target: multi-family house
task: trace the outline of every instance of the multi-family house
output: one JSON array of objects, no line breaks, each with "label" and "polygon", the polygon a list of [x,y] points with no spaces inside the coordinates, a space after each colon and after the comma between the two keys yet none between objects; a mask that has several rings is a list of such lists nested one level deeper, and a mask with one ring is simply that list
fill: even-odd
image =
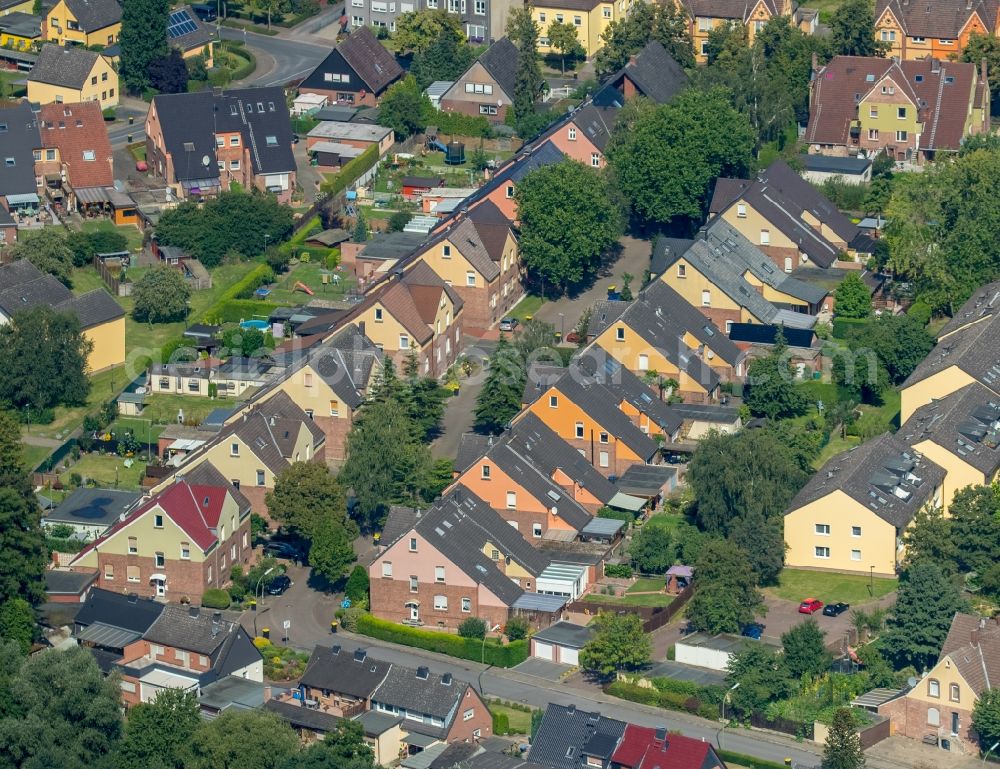
[{"label": "multi-family house", "polygon": [[827,289],[789,276],[749,240],[722,218],[716,218],[684,252],[670,250],[670,241],[662,239],[655,246],[658,258],[663,263],[663,271],[659,278],[716,325],[728,333],[733,323],[760,323],[802,328],[812,328],[828,294]]},{"label": "multi-family house", "polygon": [[125,364],[125,311],[103,287],[76,296],[52,275],[43,273],[28,260],[20,260],[0,266],[0,325],[10,323],[19,311],[40,305],[46,305],[58,312],[69,312],[78,318],[84,337],[94,344],[87,358],[88,371],[95,372]]},{"label": "multi-family house", "polygon": [[45,35],[47,40],[63,45],[78,45],[86,48],[93,46],[104,47],[112,45],[117,42],[121,29],[122,7],[118,0],[60,0],[46,13],[45,24]]},{"label": "multi-family house", "polygon": [[594,97],[593,102],[601,107],[619,105],[638,96],[642,96],[658,104],[667,104],[689,84],[689,79],[683,68],[667,52],[660,42],[652,40],[641,51],[630,57],[628,62],[617,72],[610,76]]},{"label": "multi-family house", "polygon": [[797,23],[795,16],[796,7],[792,0],[756,0],[756,2],[732,2],[732,0],[678,0],[689,16],[689,27],[696,60],[700,63],[707,62],[707,50],[709,35],[717,27],[741,24],[746,27],[749,42],[752,43],[770,20],[777,17],[788,17]]},{"label": "multi-family house", "polygon": [[608,356],[601,366],[607,365],[607,376],[595,377],[576,364],[572,369],[535,367],[529,373],[523,400],[526,408],[513,419],[514,425],[528,414],[533,414],[561,438],[577,450],[602,474],[620,476],[633,464],[658,464],[661,459],[661,446],[674,440],[681,425],[680,418],[672,415],[664,403],[654,404],[657,398],[651,390],[644,388],[650,399],[645,411],[638,411],[635,399],[626,399],[612,390],[615,380],[620,381],[625,368]]},{"label": "multi-family house", "polygon": [[946,396],[918,408],[900,428],[898,435],[916,450],[946,471],[943,488],[943,507],[948,509],[956,492],[970,485],[991,485],[1000,469],[1000,396],[977,382],[968,385]]},{"label": "multi-family house", "polygon": [[35,153],[36,174],[43,179],[51,197],[61,196],[66,210],[75,211],[79,203],[95,197],[104,197],[104,189],[114,185],[113,154],[101,108],[96,102],[76,103],[48,104],[41,107],[38,116],[41,146]]},{"label": "multi-family house", "polygon": [[[223,428],[207,443],[186,455],[177,473],[183,480],[205,462],[214,466],[231,485],[248,499],[254,512],[266,516],[265,495],[273,489],[276,477],[294,462],[324,462],[325,437],[321,428],[284,392],[280,392],[265,401],[245,407],[231,416]],[[171,476],[153,490],[158,491],[174,482]]]},{"label": "multi-family house", "polygon": [[448,89],[440,98],[440,110],[447,112],[457,112],[473,116],[483,116],[495,123],[503,123],[513,103],[517,65],[517,48],[508,38],[502,37],[490,46]]},{"label": "multi-family house", "polygon": [[0,208],[5,210],[0,216],[5,221],[0,231],[0,246],[16,242],[17,235],[16,222],[9,216],[4,216],[7,212],[16,213],[22,209],[37,209],[39,205],[38,185],[34,165],[34,153],[42,147],[36,116],[29,102],[21,101],[11,105],[0,105],[0,129],[4,134],[3,153],[3,162],[0,166]]},{"label": "multi-family house", "polygon": [[810,84],[810,120],[805,136],[810,153],[838,155],[874,155],[882,151],[895,160],[919,163],[936,158],[937,153],[956,153],[966,137],[987,131],[989,126],[990,100],[986,66],[931,58],[902,61],[872,57],[837,56],[816,72]]},{"label": "multi-family house", "polygon": [[846,257],[868,259],[871,242],[830,200],[783,161],[777,159],[753,180],[723,178],[717,179],[709,210],[711,216],[720,217],[771,258],[779,268],[788,273],[806,265],[822,268],[853,266],[843,261]]},{"label": "multi-family house", "polygon": [[339,645],[314,647],[308,665],[299,682],[299,689],[306,704],[336,716],[348,718],[370,710],[372,695],[384,681],[392,665],[388,662],[369,657],[365,649],[360,648],[352,652],[346,651]]},{"label": "multi-family house", "polygon": [[534,0],[531,4],[532,15],[539,28],[538,51],[544,55],[558,52],[549,42],[548,31],[551,23],[570,24],[576,27],[578,40],[588,58],[592,57],[603,45],[602,34],[612,22],[624,19],[632,5],[631,0]]},{"label": "multi-family house", "polygon": [[653,281],[632,302],[601,300],[595,303],[590,319],[588,338],[637,376],[648,378],[655,387],[662,378],[677,381],[677,393],[687,402],[711,402],[715,397],[721,381],[735,381],[744,375],[745,356],[722,331],[664,281]]},{"label": "multi-family house", "polygon": [[956,612],[936,663],[910,688],[901,695],[879,706],[878,714],[889,717],[893,733],[944,747],[946,743],[951,751],[976,757],[991,747],[981,742],[973,727],[973,712],[980,698],[992,689],[992,683],[1000,680],[1000,623],[994,619]]},{"label": "multi-family house", "polygon": [[887,56],[905,60],[936,58],[943,60],[960,58],[972,35],[996,35],[1000,24],[997,5],[987,0],[928,0],[921,2],[906,0],[877,0],[875,10],[875,39],[888,46]]},{"label": "multi-family house", "polygon": [[656,728],[640,726],[629,723],[626,728],[611,758],[612,769],[651,769],[665,765],[679,769],[725,769],[725,765],[710,742],[695,739],[673,732],[668,733],[664,727]]},{"label": "multi-family house", "polygon": [[161,94],[154,97],[145,121],[147,159],[153,171],[183,199],[213,196],[237,184],[246,189],[252,188],[275,194],[279,201],[287,203],[295,187],[296,167],[292,151],[292,130],[284,91],[279,87],[260,87],[225,91],[203,91],[195,93]]},{"label": "multi-family house", "polygon": [[408,262],[414,267],[421,263],[428,265],[463,302],[462,317],[466,329],[488,329],[504,317],[524,295],[524,273],[516,238],[511,223],[491,201],[485,201],[420,248]]},{"label": "multi-family house", "polygon": [[[300,84],[299,92],[325,96],[331,104],[374,106],[388,87],[404,75],[403,70],[393,55],[378,40],[369,27],[373,22],[366,20],[350,33]],[[354,7],[347,10],[358,19],[358,3],[363,7],[369,0],[352,0]],[[376,0],[371,0],[371,6],[394,6],[397,4]]]},{"label": "multi-family house", "polygon": [[115,489],[80,487],[71,492],[65,499],[54,508],[43,511],[41,522],[45,527],[68,526],[73,530],[73,536],[83,541],[95,539],[102,535],[123,516],[136,505],[140,498],[140,494],[130,491]]},{"label": "multi-family house", "polygon": [[[65,47],[55,44],[46,44],[41,48],[34,66],[27,76],[27,97],[30,102],[41,104],[60,103],[98,102],[102,110],[117,106],[120,98],[118,75],[109,58],[99,53],[80,47]],[[116,5],[115,0],[109,0]]]},{"label": "multi-family house", "polygon": [[285,394],[298,404],[323,432],[325,437],[325,461],[332,466],[338,466],[346,457],[346,438],[365,399],[370,383],[381,367],[382,354],[355,324],[350,324],[323,342],[289,353],[292,361],[283,374],[252,398],[253,403],[265,402],[280,392]]},{"label": "multi-family house", "polygon": [[909,445],[899,436],[886,433],[827,461],[790,503],[784,517],[785,565],[792,567],[895,576],[905,554],[901,539],[917,512],[926,505],[941,506],[945,469]]},{"label": "multi-family house", "polygon": [[149,598],[139,597],[135,592],[110,591],[94,587],[89,593],[73,620],[73,634],[79,645],[87,649],[94,657],[102,671],[106,674],[113,672],[116,661],[121,659],[127,645],[141,638],[157,619],[166,607],[165,603]]},{"label": "multi-family house", "polygon": [[228,585],[232,566],[250,567],[255,559],[250,540],[250,502],[208,463],[203,463],[182,478],[177,479],[146,502],[121,516],[107,531],[80,551],[70,564],[74,568],[97,569],[97,586],[107,590],[128,591],[170,600],[197,600],[206,589]]},{"label": "multi-family house", "polygon": [[33,8],[33,0],[0,0],[0,17],[18,13],[30,14]]},{"label": "multi-family house", "polygon": [[611,769],[613,756],[626,730],[626,723],[594,712],[580,710],[574,705],[565,706],[550,704],[546,709],[541,723],[531,744],[528,760],[532,763],[555,769],[578,769],[583,766],[599,769]]},{"label": "multi-family house", "polygon": [[939,333],[937,344],[917,366],[901,386],[901,422],[905,423],[917,409],[937,399],[941,399],[972,383],[977,383],[1000,396],[1000,317],[992,309],[998,304],[994,283],[992,292],[986,296],[979,290]]}]

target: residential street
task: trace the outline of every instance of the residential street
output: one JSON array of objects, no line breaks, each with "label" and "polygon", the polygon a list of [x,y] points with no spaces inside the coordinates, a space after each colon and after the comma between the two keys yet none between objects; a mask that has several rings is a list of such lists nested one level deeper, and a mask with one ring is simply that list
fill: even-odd
[{"label": "residential street", "polygon": [[330,47],[299,39],[291,39],[280,36],[267,36],[228,27],[220,27],[220,34],[223,39],[244,41],[255,55],[261,50],[266,56],[266,60],[258,56],[258,67],[251,77],[240,84],[248,86],[285,85],[291,81],[300,79],[306,75],[329,54]]}]

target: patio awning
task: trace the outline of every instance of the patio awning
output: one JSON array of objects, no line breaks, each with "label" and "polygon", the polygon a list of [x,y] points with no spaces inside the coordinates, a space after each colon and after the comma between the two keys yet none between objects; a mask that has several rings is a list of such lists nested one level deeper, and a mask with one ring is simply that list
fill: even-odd
[{"label": "patio awning", "polygon": [[560,611],[567,602],[567,598],[563,596],[549,595],[537,593],[524,592],[511,606],[511,608],[527,611],[536,611],[552,613]]},{"label": "patio awning", "polygon": [[120,649],[140,638],[141,634],[125,629],[113,626],[100,622],[96,622],[86,627],[77,637],[80,641],[110,648]]},{"label": "patio awning", "polygon": [[181,184],[183,188],[189,192],[196,194],[203,191],[212,191],[221,189],[221,183],[219,179],[207,179],[182,180]]},{"label": "patio awning", "polygon": [[39,204],[39,196],[35,193],[16,193],[14,194],[8,194],[5,196],[9,205]]},{"label": "patio awning", "polygon": [[624,521],[610,518],[595,517],[581,530],[581,534],[588,536],[613,537],[619,532],[624,525]]},{"label": "patio awning", "polygon": [[642,498],[629,495],[622,492],[618,492],[609,500],[608,505],[612,507],[633,512],[640,510],[647,504],[648,500]]},{"label": "patio awning", "polygon": [[105,188],[101,187],[89,187],[75,190],[78,202],[85,204],[93,204],[106,203],[110,202],[110,197]]}]

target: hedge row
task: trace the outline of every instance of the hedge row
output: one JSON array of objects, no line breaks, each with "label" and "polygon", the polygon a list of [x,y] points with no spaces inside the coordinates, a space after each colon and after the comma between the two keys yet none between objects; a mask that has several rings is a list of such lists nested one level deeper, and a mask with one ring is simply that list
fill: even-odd
[{"label": "hedge row", "polygon": [[493,134],[492,126],[486,118],[481,116],[472,116],[454,112],[438,112],[434,117],[439,134],[451,136],[458,136],[491,138]]},{"label": "hedge row", "polygon": [[457,635],[426,630],[405,626],[369,615],[358,618],[357,632],[377,639],[448,655],[457,658],[475,661],[483,661],[497,667],[510,668],[527,659],[530,644],[526,639],[512,642],[504,646],[499,646],[488,640],[484,648],[482,640],[464,638]]},{"label": "hedge row", "polygon": [[753,769],[786,769],[785,765],[779,763],[757,758],[727,750],[720,749],[716,749],[717,755],[724,761]]},{"label": "hedge row", "polygon": [[250,299],[233,299],[218,303],[212,308],[212,320],[221,323],[232,323],[252,318],[259,315],[268,316],[278,308],[277,304]]},{"label": "hedge row", "polygon": [[[233,310],[231,306],[235,300],[246,300],[252,297],[257,288],[273,281],[274,273],[270,266],[266,264],[258,264],[221,294],[214,304],[205,310],[200,317],[200,321],[217,320],[227,323],[241,318],[232,317],[237,310]],[[252,313],[241,307],[240,310],[244,312],[244,318],[257,314],[271,313],[275,306],[263,302],[251,301],[255,309]]]},{"label": "hedge row", "polygon": [[373,144],[365,150],[362,154],[346,163],[330,183],[328,189],[331,195],[336,196],[346,189],[375,165],[379,158],[379,151],[378,144]]},{"label": "hedge row", "polygon": [[615,681],[606,688],[607,694],[631,701],[672,710],[688,712],[707,719],[718,719],[720,714],[719,706],[703,700],[696,696],[673,691],[661,691],[655,688],[646,688],[622,681]]},{"label": "hedge row", "polygon": [[854,333],[862,330],[872,321],[869,319],[835,318],[833,322],[833,336],[838,339],[845,339]]}]

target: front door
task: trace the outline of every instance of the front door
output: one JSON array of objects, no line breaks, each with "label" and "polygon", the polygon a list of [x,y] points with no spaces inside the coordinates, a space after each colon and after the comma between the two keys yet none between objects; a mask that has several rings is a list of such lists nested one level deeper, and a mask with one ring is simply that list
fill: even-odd
[{"label": "front door", "polygon": [[959,715],[957,712],[951,712],[951,733],[954,735],[958,735],[960,726]]},{"label": "front door", "polygon": [[414,622],[418,622],[420,618],[419,617],[419,604],[411,602],[407,604],[408,609],[409,607],[410,620]]},{"label": "front door", "polygon": [[165,583],[165,579],[155,579],[154,584],[157,597],[164,597],[166,592]]}]

